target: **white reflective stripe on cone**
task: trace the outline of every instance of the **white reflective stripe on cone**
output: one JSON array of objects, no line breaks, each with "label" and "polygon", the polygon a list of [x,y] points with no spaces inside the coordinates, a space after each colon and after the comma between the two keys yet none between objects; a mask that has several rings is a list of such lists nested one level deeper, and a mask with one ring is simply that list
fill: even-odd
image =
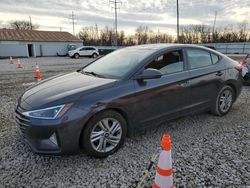
[{"label": "white reflective stripe on cone", "polygon": [[158,165],[161,169],[167,170],[168,169],[172,169],[172,161],[171,154],[171,150],[169,151],[165,151],[163,150],[160,154],[159,158]]},{"label": "white reflective stripe on cone", "polygon": [[159,187],[164,188],[171,188],[169,187],[173,186],[173,175],[169,176],[161,176],[160,174],[156,173],[155,181],[155,185],[156,183]]}]

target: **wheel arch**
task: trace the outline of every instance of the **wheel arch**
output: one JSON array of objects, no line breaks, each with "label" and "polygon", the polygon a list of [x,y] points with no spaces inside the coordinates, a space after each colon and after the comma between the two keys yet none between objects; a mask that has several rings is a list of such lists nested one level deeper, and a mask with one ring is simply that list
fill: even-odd
[{"label": "wheel arch", "polygon": [[113,107],[109,107],[111,108],[106,108],[96,111],[97,112],[92,115],[92,117],[91,115],[88,119],[84,124],[82,127],[80,135],[78,139],[79,145],[81,147],[82,147],[81,145],[81,141],[85,127],[87,126],[83,126],[87,124],[88,124],[90,120],[99,114],[105,111],[114,111],[118,113],[123,117],[126,122],[127,126],[126,129],[127,127],[127,132],[126,136],[134,135],[133,134],[133,130],[131,125],[131,121],[130,121],[127,113],[123,110],[119,108]]},{"label": "wheel arch", "polygon": [[224,84],[228,86],[229,86],[233,89],[234,93],[234,99],[233,100],[235,101],[239,93],[238,94],[237,88],[235,82],[234,84],[232,80],[232,82],[229,81]]},{"label": "wheel arch", "polygon": [[79,52],[75,52],[73,56],[74,58],[76,54],[79,55],[80,58],[80,56]]},{"label": "wheel arch", "polygon": [[94,55],[98,56],[98,54],[99,53],[96,52],[92,53],[91,57],[95,56]]}]

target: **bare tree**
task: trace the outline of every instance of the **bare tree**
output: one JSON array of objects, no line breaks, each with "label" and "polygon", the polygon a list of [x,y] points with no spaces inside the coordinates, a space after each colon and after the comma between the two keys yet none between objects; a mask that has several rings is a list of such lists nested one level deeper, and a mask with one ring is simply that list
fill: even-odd
[{"label": "bare tree", "polygon": [[135,36],[137,39],[137,44],[146,44],[148,41],[149,30],[148,26],[140,26],[136,29]]},{"label": "bare tree", "polygon": [[180,41],[183,43],[206,43],[211,42],[212,38],[212,29],[211,27],[206,25],[201,24],[199,25],[186,25],[181,28],[181,30]]},{"label": "bare tree", "polygon": [[97,24],[94,28],[93,26],[87,27],[83,27],[79,33],[78,32],[78,37],[82,40],[85,45],[97,45],[97,44],[99,41],[99,36]]},{"label": "bare tree", "polygon": [[[96,26],[83,27],[79,33],[78,32],[78,37],[82,40],[85,45],[91,45],[100,46],[104,45],[109,46],[115,45],[115,33],[114,29],[110,28],[107,26],[101,29],[99,29],[97,24],[94,25]],[[121,31],[117,33],[118,45],[123,46],[121,45],[126,45],[125,39],[126,41],[126,39],[124,31]]]},{"label": "bare tree", "polygon": [[9,28],[19,30],[35,30],[39,28],[39,25],[35,24],[32,24],[31,22],[23,20],[13,20],[15,21],[10,21],[9,24]]},{"label": "bare tree", "polygon": [[[237,29],[232,26],[234,25],[229,25],[223,28],[217,28],[214,32],[211,26],[201,24],[199,25],[188,25],[182,26],[181,31],[179,38],[180,42],[183,43],[200,44],[198,43],[225,42],[241,42],[250,41],[250,33],[247,27],[247,23],[245,22],[241,24],[240,23]],[[139,26],[135,31],[135,35],[126,36],[123,30],[117,33],[118,43],[119,46],[127,46],[139,44],[156,43],[172,43],[176,41],[176,39],[167,33],[155,32],[147,26]],[[83,40],[85,45],[105,45],[107,46],[114,45],[115,34],[114,29],[107,26],[103,28],[99,29],[97,25],[94,26],[85,27],[79,32],[78,37]]]},{"label": "bare tree", "polygon": [[246,42],[247,40],[248,32],[247,31],[247,27],[248,23],[249,22],[245,21],[243,22],[238,25],[239,31],[239,42]]}]

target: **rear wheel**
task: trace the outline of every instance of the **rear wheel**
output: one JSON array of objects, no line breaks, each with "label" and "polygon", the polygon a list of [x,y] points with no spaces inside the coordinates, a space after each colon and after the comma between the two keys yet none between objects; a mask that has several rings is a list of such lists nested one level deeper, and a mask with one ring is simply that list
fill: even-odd
[{"label": "rear wheel", "polygon": [[74,58],[78,59],[80,56],[80,55],[76,53],[75,55],[74,53]]},{"label": "rear wheel", "polygon": [[99,55],[97,53],[93,53],[92,57],[95,58]]},{"label": "rear wheel", "polygon": [[105,111],[98,114],[92,118],[86,126],[82,135],[83,135],[81,139],[81,143],[85,151],[90,155],[96,157],[106,157],[111,154],[115,152],[123,145],[125,138],[127,129],[126,128],[126,122],[122,116],[118,113],[114,111]]},{"label": "rear wheel", "polygon": [[214,105],[213,110],[212,110],[215,115],[222,116],[228,113],[231,109],[233,104],[234,96],[234,90],[229,86],[224,86],[220,91],[217,97]]}]

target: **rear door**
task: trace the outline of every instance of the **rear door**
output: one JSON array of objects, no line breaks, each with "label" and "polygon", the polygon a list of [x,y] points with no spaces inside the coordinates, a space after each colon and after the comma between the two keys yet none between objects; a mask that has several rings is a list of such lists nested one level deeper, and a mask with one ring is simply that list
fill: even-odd
[{"label": "rear door", "polygon": [[86,56],[91,56],[93,53],[93,48],[89,47],[87,47],[86,50]]},{"label": "rear door", "polygon": [[180,112],[184,110],[189,104],[190,94],[190,89],[188,83],[189,73],[184,63],[183,56],[183,51],[180,49],[176,49],[178,50],[168,51],[155,57],[155,59],[148,63],[143,69],[152,68],[162,71],[163,76],[157,79],[143,80],[144,81],[135,80],[136,98],[136,114],[134,114],[136,122],[144,124],[156,120],[160,120],[161,118],[168,119],[174,118],[180,115]]},{"label": "rear door", "polygon": [[186,48],[185,51],[186,58],[188,63],[188,67],[190,71],[190,79],[189,83],[191,87],[191,106],[194,107],[194,110],[199,109],[204,109],[210,107],[212,103],[215,99],[218,93],[221,86],[222,86],[225,75],[225,68],[223,64],[224,63],[220,63],[220,56],[212,52],[205,50],[197,48]]},{"label": "rear door", "polygon": [[80,56],[86,56],[87,54],[87,49],[88,48],[84,47],[80,49],[79,52]]},{"label": "rear door", "polygon": [[90,55],[94,55],[92,54],[96,52],[96,49],[91,47],[90,50]]}]

